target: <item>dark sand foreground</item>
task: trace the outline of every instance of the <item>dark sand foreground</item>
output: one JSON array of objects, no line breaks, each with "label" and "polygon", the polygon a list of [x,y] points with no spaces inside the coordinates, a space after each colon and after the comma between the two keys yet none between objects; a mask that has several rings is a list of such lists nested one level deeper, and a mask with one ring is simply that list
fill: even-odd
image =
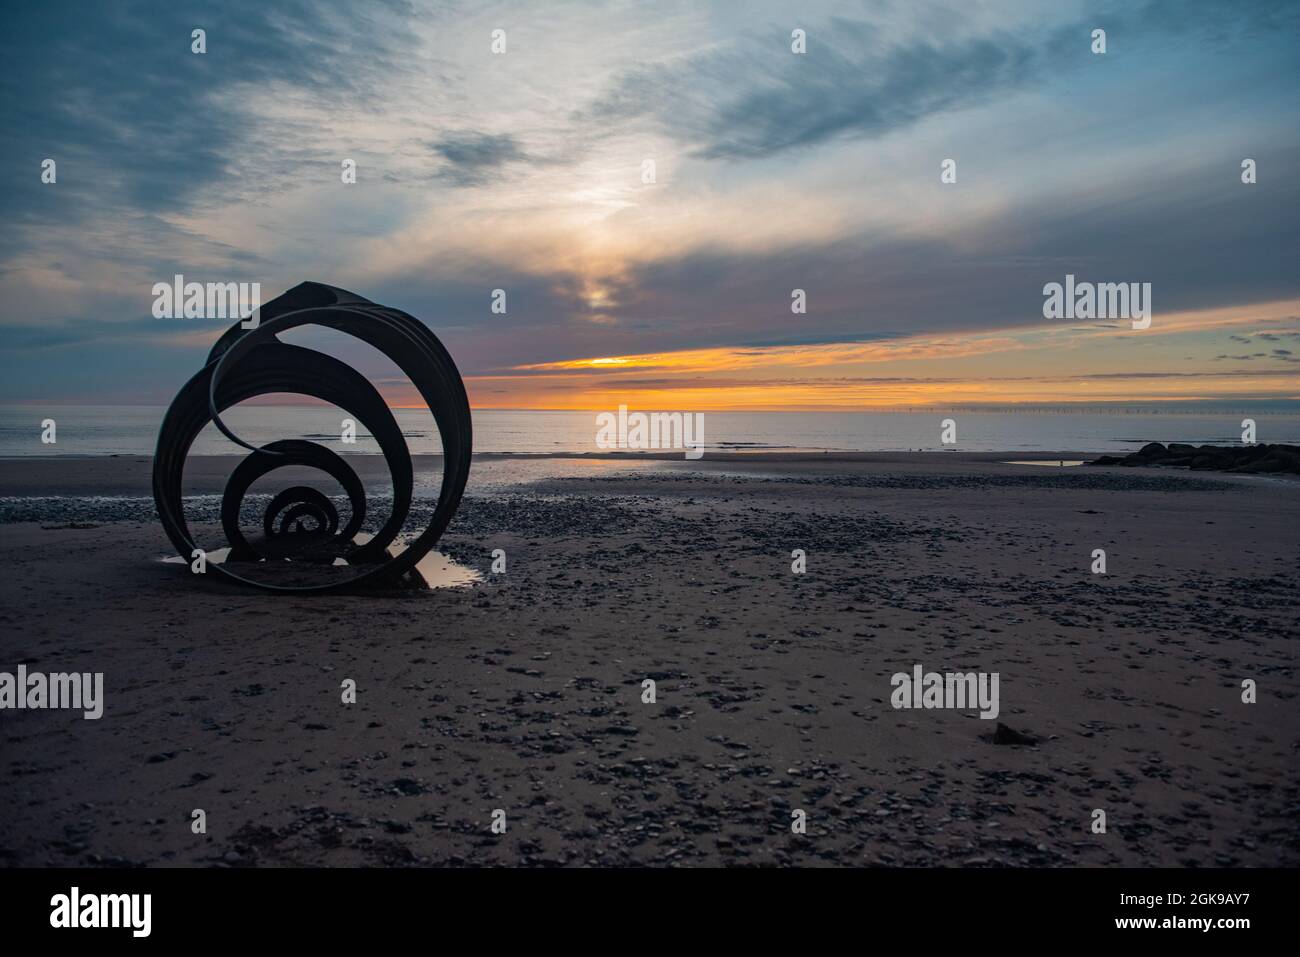
[{"label": "dark sand foreground", "polygon": [[[718,458],[637,466],[583,462],[574,474],[470,495],[442,543],[447,553],[487,574],[492,548],[506,549],[509,571],[473,587],[406,594],[295,598],[246,591],[156,560],[169,546],[152,512],[147,459],[1,462],[0,670],[104,671],[106,710],[98,722],[67,711],[0,711],[0,865],[834,864],[839,865],[1300,865],[1300,679],[1300,483],[1284,479],[1144,469],[1011,467],[988,455],[829,456]],[[1002,723],[1039,739],[1035,747],[994,744],[994,725],[971,711],[893,710],[889,676],[919,663],[931,671],[998,671]],[[196,480],[219,492],[229,461],[199,463]],[[1107,550],[1108,575],[1089,573],[1093,548]],[[807,835],[791,834],[791,810],[807,811]],[[475,483],[507,466],[484,460],[470,476]],[[356,680],[358,703],[339,702],[343,679]],[[1241,703],[1244,678],[1258,682],[1258,704]],[[794,548],[807,551],[807,574],[790,573]],[[207,835],[190,832],[194,808],[207,812]],[[657,704],[641,703],[644,679],[657,681]],[[1089,830],[1096,808],[1107,811],[1107,834]],[[508,815],[504,836],[489,829],[496,808]]]}]

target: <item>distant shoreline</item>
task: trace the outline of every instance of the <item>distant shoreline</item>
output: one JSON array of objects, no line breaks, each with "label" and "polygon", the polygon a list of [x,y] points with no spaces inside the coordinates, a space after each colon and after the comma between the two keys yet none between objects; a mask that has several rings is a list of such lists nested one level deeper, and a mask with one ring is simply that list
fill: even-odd
[{"label": "distant shoreline", "polygon": [[[1245,485],[1281,481],[1300,486],[1300,477],[1210,472],[1165,467],[1079,466],[1059,468],[1027,463],[1088,462],[1098,455],[1076,451],[1027,452],[1022,450],[999,452],[967,451],[935,452],[756,452],[710,453],[700,460],[685,460],[681,452],[525,453],[484,453],[476,456],[469,483],[469,493],[566,477],[608,475],[622,467],[646,466],[646,474],[783,475],[799,481],[800,477],[819,481],[868,478],[921,486],[932,480],[988,479],[1054,483],[1082,473],[1112,476],[1120,482],[1158,475],[1174,481],[1211,480]],[[0,457],[0,499],[48,498],[147,497],[152,494],[152,457],[143,455],[87,456]],[[187,494],[221,494],[239,455],[194,455],[187,460],[185,475]],[[376,454],[355,454],[348,460],[367,488],[387,486],[390,478],[384,457]],[[435,482],[441,468],[441,455],[424,454],[412,456],[417,483],[423,487]],[[277,474],[281,481],[314,481],[320,475],[307,468],[288,468]]]},{"label": "distant shoreline", "polygon": [[[914,460],[918,463],[932,461],[938,456],[968,462],[1002,461],[1015,457],[1022,459],[1090,459],[1106,453],[1096,451],[1062,450],[1028,450],[984,451],[952,449],[866,450],[766,449],[705,451],[704,458],[693,462],[712,460],[735,461],[901,462]],[[475,452],[473,458],[486,460],[535,459],[665,460],[670,461],[685,460],[683,450],[638,451]],[[74,461],[79,460],[152,460],[152,456],[136,453],[63,453],[51,455],[0,455],[0,462]],[[239,460],[249,453],[241,451],[237,453],[214,455],[190,455],[191,460]],[[382,458],[381,452],[341,452],[347,458]],[[412,459],[442,459],[440,454],[420,453]]]}]

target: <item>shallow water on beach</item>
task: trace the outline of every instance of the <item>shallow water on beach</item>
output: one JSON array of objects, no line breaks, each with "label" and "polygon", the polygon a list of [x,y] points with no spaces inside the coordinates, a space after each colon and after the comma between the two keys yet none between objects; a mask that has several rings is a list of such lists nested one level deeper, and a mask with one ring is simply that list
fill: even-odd
[{"label": "shallow water on beach", "polygon": [[1084,460],[1010,460],[1002,463],[1002,464],[1043,466],[1056,467],[1070,467],[1084,465]]},{"label": "shallow water on beach", "polygon": [[[477,570],[460,564],[441,552],[434,550],[422,557],[415,566],[429,588],[466,587],[482,581],[483,577]],[[224,547],[207,553],[207,561],[213,564],[222,564],[229,555],[230,547]],[[174,564],[189,564],[189,560],[177,555],[170,555],[159,558],[162,562]],[[354,539],[358,544],[363,544],[373,536],[359,532]],[[334,566],[348,566],[344,559],[339,558],[334,561]]]}]

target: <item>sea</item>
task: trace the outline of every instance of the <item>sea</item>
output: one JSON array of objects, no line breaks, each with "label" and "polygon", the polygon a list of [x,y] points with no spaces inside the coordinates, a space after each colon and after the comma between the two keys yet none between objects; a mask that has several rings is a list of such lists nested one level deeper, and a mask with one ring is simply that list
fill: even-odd
[{"label": "sea", "polygon": [[[946,450],[1024,453],[1046,451],[1124,454],[1152,441],[1200,444],[1240,444],[1244,418],[1254,419],[1257,442],[1300,444],[1300,413],[1042,410],[938,410],[914,411],[776,412],[703,412],[704,451],[893,451]],[[25,406],[0,406],[0,457],[152,455],[165,408],[148,406]],[[474,452],[526,455],[597,453],[597,411],[478,410],[473,413]],[[377,445],[359,424],[353,444],[342,443],[342,412],[332,407],[259,406],[241,405],[226,412],[225,420],[235,433],[255,446],[286,438],[308,438],[345,453],[379,453]],[[437,427],[427,410],[394,409],[413,454],[441,452]],[[243,455],[247,452],[209,425],[195,442],[190,454]],[[945,419],[954,421],[956,443],[943,445],[941,435]],[[50,419],[54,420],[53,444],[41,441]]]}]

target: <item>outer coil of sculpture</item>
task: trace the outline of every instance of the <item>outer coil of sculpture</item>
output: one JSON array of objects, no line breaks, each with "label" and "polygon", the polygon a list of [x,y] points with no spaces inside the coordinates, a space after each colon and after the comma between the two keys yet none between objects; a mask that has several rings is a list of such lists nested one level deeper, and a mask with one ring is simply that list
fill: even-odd
[{"label": "outer coil of sculpture", "polygon": [[[307,593],[393,583],[412,570],[443,534],[458,507],[469,473],[472,445],[470,413],[463,382],[448,352],[428,328],[410,315],[331,286],[306,281],[263,306],[253,329],[237,323],[214,344],[204,367],[177,394],[162,423],[154,459],[153,485],[158,514],[172,543],[187,562],[198,547],[186,522],[182,490],[183,467],[195,438],[210,421],[234,442],[251,451],[231,473],[222,499],[221,524],[231,550],[226,562],[207,565],[226,578],[271,591]],[[222,419],[222,413],[244,400],[273,393],[296,393],[329,402],[348,413],[375,438],[390,472],[393,490],[391,512],[369,541],[355,541],[367,514],[366,489],[347,459],[323,445],[303,439],[284,439],[257,448],[237,436]],[[303,325],[318,325],[346,333],[376,348],[395,363],[413,384],[434,417],[443,445],[443,473],[438,499],[427,526],[395,554],[390,551],[410,513],[415,482],[412,459],[397,421],[378,391],[350,366],[324,353],[279,341],[278,335]],[[296,483],[274,495],[263,514],[262,535],[252,541],[239,529],[240,512],[249,489],[260,478],[288,466],[307,466],[331,476],[344,490],[351,510],[343,526],[333,500],[314,488]],[[326,575],[316,582],[286,584],[248,575],[256,563],[290,562],[302,573],[314,566],[356,566],[348,576]]]}]

